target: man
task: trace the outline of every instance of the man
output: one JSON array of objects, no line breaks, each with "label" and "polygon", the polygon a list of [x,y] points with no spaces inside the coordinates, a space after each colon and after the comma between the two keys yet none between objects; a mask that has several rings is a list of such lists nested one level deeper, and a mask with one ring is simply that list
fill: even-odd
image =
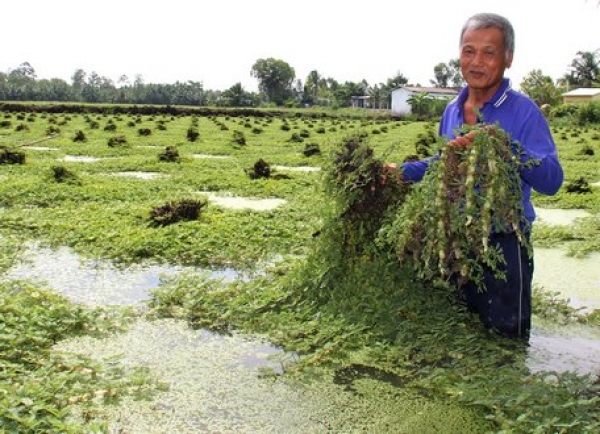
[{"label": "man", "polygon": [[[461,72],[467,84],[461,91],[456,99],[450,102],[446,108],[440,122],[439,135],[450,140],[457,140],[456,134],[462,126],[480,123],[497,124],[510,135],[512,141],[520,144],[524,152],[522,158],[526,161],[532,158],[539,160],[539,165],[521,169],[522,198],[525,217],[530,223],[534,221],[535,213],[531,200],[531,189],[543,194],[554,195],[563,183],[563,171],[558,159],[556,148],[547,121],[535,103],[525,95],[511,89],[510,81],[504,77],[505,70],[512,66],[514,51],[514,31],[510,22],[504,17],[490,13],[481,13],[470,17],[463,27],[460,37],[460,58]],[[491,233],[490,244],[499,246],[504,255],[506,279],[497,279],[492,271],[486,268],[484,279],[486,291],[480,291],[472,281],[461,288],[470,311],[478,313],[484,325],[507,337],[528,337],[531,324],[531,285],[533,273],[533,258],[529,257],[526,247],[520,244],[515,233]],[[388,171],[397,169],[397,176],[405,181],[421,181],[431,159],[415,162],[407,162],[398,167],[392,164],[386,166]],[[472,135],[459,138],[463,141],[472,139]]]}]

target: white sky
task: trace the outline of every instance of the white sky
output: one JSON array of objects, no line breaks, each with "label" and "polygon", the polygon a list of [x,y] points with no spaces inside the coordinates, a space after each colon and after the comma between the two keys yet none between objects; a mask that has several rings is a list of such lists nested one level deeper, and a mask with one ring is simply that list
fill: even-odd
[{"label": "white sky", "polygon": [[0,14],[0,71],[8,72],[26,61],[33,66],[39,78],[61,78],[70,83],[73,73],[79,68],[111,79],[116,83],[121,75],[126,75],[132,80],[139,73],[146,83],[171,83],[190,80],[202,82],[205,89],[224,90],[239,82],[249,91],[256,91],[257,81],[249,73],[257,59],[273,57],[287,62],[303,82],[312,69],[339,82],[367,80],[370,85],[383,83],[400,72],[413,84],[430,85],[435,65],[458,57],[458,42],[460,29],[467,18],[476,12],[497,12],[511,20],[516,31],[516,48],[513,66],[507,73],[517,88],[523,77],[536,68],[554,79],[562,77],[578,51],[594,51],[600,49],[600,2],[595,0],[417,0],[410,2],[387,0],[303,0],[296,2],[276,0],[2,0]]}]

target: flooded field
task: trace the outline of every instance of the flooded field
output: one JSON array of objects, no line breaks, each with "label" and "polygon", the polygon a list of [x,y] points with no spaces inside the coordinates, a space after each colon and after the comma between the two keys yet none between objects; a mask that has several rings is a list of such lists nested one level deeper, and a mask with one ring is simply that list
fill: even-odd
[{"label": "flooded field", "polygon": [[[5,278],[16,279],[29,279],[40,283],[62,294],[76,302],[93,305],[142,305],[149,297],[152,290],[158,288],[165,278],[174,277],[181,273],[202,273],[214,279],[232,280],[239,277],[235,269],[206,270],[160,265],[117,267],[106,261],[84,260],[67,247],[53,249],[32,245],[23,255],[21,262],[6,273]],[[600,331],[582,326],[573,326],[549,329],[534,320],[529,350],[529,366],[534,371],[544,370],[571,371],[582,373],[594,373],[600,371]],[[583,259],[567,258],[560,249],[537,249],[537,267],[535,283],[547,291],[558,291],[571,301],[574,307],[600,307],[600,295],[597,269],[598,255]],[[262,360],[262,355],[277,353],[277,349],[263,342],[255,353],[247,352],[246,357]],[[226,346],[230,341],[226,339],[215,340]],[[170,345],[179,345],[176,338]],[[154,354],[162,354],[161,350]]]}]

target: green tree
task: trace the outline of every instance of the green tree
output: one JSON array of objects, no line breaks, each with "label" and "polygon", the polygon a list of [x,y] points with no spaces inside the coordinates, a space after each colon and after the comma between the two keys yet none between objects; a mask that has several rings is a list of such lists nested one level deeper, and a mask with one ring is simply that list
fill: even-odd
[{"label": "green tree", "polygon": [[228,89],[223,92],[221,96],[222,96],[224,105],[234,107],[249,107],[254,105],[254,99],[251,93],[246,92],[241,83],[238,82]]},{"label": "green tree", "polygon": [[86,72],[82,69],[77,69],[71,78],[73,94],[76,101],[82,100],[83,96],[82,95],[84,86],[85,86],[87,76]]},{"label": "green tree", "polygon": [[435,80],[430,80],[430,83],[434,86],[444,88],[448,87],[448,84],[450,80],[450,72],[448,68],[447,64],[442,62],[437,64],[434,68],[434,74]]},{"label": "green tree", "polygon": [[600,50],[593,52],[577,51],[577,57],[571,62],[570,71],[564,78],[567,83],[573,86],[582,87],[587,87],[600,86]]},{"label": "green tree", "polygon": [[35,85],[36,74],[34,69],[28,62],[24,62],[17,68],[10,71],[7,77],[7,98],[13,100],[34,100],[35,90],[34,91]]},{"label": "green tree", "polygon": [[422,116],[426,116],[429,114],[432,104],[432,100],[430,96],[427,92],[421,92],[410,97],[407,102],[411,106],[411,110],[414,115],[422,117]]},{"label": "green tree", "polygon": [[380,85],[375,85],[368,90],[367,93],[371,98],[372,108],[389,108],[388,100],[389,98],[389,92],[384,84],[378,84]]},{"label": "green tree", "polygon": [[465,82],[461,72],[460,66],[460,62],[459,58],[455,58],[450,60],[447,65],[450,73],[450,82],[453,87],[460,87],[464,86]]},{"label": "green tree", "polygon": [[434,68],[434,74],[435,80],[430,80],[431,84],[435,86],[444,88],[449,87],[461,87],[465,83],[460,70],[460,62],[458,58],[452,59],[447,63],[438,63]]},{"label": "green tree", "polygon": [[251,75],[257,79],[259,83],[259,91],[265,94],[268,100],[278,105],[283,105],[286,100],[292,96],[292,85],[295,78],[295,70],[287,63],[282,60],[271,58],[265,59],[258,59],[253,66],[251,70]]},{"label": "green tree", "polygon": [[390,91],[401,87],[407,84],[408,80],[404,75],[399,72],[396,72],[398,73],[394,76],[388,79],[386,83],[386,86]]},{"label": "green tree", "polygon": [[49,80],[44,79],[37,81],[36,88],[37,100],[44,101],[59,101],[66,102],[73,100],[72,88],[65,80],[54,78]]},{"label": "green tree", "polygon": [[530,72],[523,80],[520,86],[521,90],[536,102],[539,107],[545,104],[553,106],[559,104],[562,99],[562,91],[554,83],[551,77],[544,75],[540,69],[535,69]]},{"label": "green tree", "polygon": [[319,94],[319,90],[321,83],[322,77],[317,70],[312,70],[309,74],[306,79],[305,85],[308,95],[312,101],[312,103],[316,103],[318,99]]},{"label": "green tree", "polygon": [[336,103],[337,107],[347,107],[351,106],[352,96],[364,96],[364,83],[346,82],[336,87],[333,93]]}]

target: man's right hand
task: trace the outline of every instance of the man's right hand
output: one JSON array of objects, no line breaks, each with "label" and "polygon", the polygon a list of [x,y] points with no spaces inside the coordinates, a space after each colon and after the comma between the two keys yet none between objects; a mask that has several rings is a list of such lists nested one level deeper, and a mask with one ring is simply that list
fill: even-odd
[{"label": "man's right hand", "polygon": [[385,185],[390,181],[399,184],[403,183],[403,179],[402,168],[395,163],[384,163],[382,167],[382,174],[381,183]]}]

